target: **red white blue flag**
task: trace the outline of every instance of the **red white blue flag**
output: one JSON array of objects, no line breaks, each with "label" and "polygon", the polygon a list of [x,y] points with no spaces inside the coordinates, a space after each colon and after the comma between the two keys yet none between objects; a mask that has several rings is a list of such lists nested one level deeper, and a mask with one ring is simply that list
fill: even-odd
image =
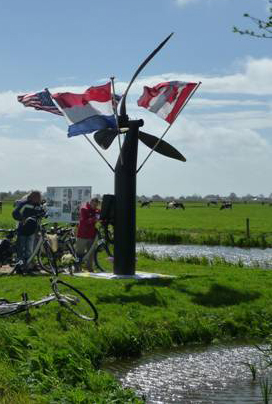
[{"label": "red white blue flag", "polygon": [[68,132],[68,137],[76,136],[77,135],[90,133],[101,129],[110,128],[116,128],[116,122],[114,114],[111,89],[111,83],[109,82],[104,85],[88,88],[83,94],[65,93],[60,93],[52,94],[52,97],[68,120],[69,125]]},{"label": "red white blue flag", "polygon": [[50,93],[46,88],[45,90],[38,93],[27,94],[18,96],[17,97],[18,102],[20,102],[26,107],[32,107],[36,109],[37,110],[41,110],[59,115],[63,115],[62,113],[57,107],[52,100]]},{"label": "red white blue flag", "polygon": [[145,86],[143,94],[137,101],[138,105],[143,107],[156,114],[165,120],[170,124],[172,124],[176,118],[181,109],[183,108],[195,89],[200,83],[183,82],[177,81],[171,81],[162,83],[161,83],[153,87],[149,87]]}]

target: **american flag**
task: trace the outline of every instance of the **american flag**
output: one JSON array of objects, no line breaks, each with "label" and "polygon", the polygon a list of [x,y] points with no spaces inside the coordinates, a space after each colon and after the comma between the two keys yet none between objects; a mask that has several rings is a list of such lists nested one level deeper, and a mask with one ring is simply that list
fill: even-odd
[{"label": "american flag", "polygon": [[37,110],[41,110],[53,113],[59,115],[63,115],[63,114],[56,106],[53,102],[51,98],[50,92],[46,89],[43,91],[38,93],[32,94],[28,94],[17,96],[18,101],[22,103],[25,107],[33,107]]}]

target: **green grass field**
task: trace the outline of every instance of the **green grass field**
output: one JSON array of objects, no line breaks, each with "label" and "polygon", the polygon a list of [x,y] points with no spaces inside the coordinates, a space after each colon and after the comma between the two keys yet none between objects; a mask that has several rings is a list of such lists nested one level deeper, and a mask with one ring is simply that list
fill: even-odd
[{"label": "green grass field", "polygon": [[[137,264],[138,270],[172,275],[176,277],[147,280],[109,280],[63,276],[61,277],[84,292],[97,307],[99,314],[98,325],[81,321],[54,302],[44,307],[30,311],[30,317],[22,313],[13,317],[0,319],[0,402],[8,404],[49,403],[74,403],[78,404],[97,403],[141,403],[132,391],[122,388],[110,374],[101,370],[102,365],[113,358],[131,357],[159,349],[170,349],[189,344],[209,344],[236,340],[253,341],[262,341],[271,337],[272,321],[272,271],[231,265],[217,259],[211,264],[205,259],[171,261],[142,254]],[[186,210],[166,210],[163,205],[155,204],[149,209],[137,208],[138,228],[158,234],[178,234],[185,231],[191,234],[207,235],[230,232],[240,238],[244,230],[244,219],[249,216],[251,225],[257,235],[270,232],[272,207],[259,205],[234,205],[233,210],[219,211],[219,209],[191,203],[186,205]],[[22,292],[27,292],[30,299],[35,299],[51,293],[48,276],[1,276],[0,297],[20,301]],[[14,227],[15,223],[11,218],[12,205],[6,204],[0,217],[0,227]]]},{"label": "green grass field", "polygon": [[[165,204],[161,203],[153,203],[150,208],[143,208],[137,207],[137,237],[139,241],[145,241],[171,243],[217,244],[264,247],[272,246],[272,207],[267,204],[253,203],[248,204],[240,203],[234,204],[232,210],[228,209],[220,211],[219,207],[208,207],[203,203],[192,203],[185,203],[185,210],[179,209],[165,209]],[[12,219],[11,214],[13,208],[11,203],[4,203],[2,214],[0,214],[0,227],[14,227],[17,223]],[[246,230],[246,220],[249,219],[250,239],[247,238]]]},{"label": "green grass field", "polygon": [[[110,280],[61,276],[88,295],[95,304],[99,312],[99,321],[98,325],[81,321],[54,302],[47,306],[30,311],[30,318],[23,313],[13,317],[0,319],[0,403],[119,403],[140,402],[131,391],[122,389],[111,375],[100,370],[102,365],[111,358],[138,356],[145,352],[161,349],[169,349],[187,344],[207,344],[237,340],[260,341],[271,334],[272,324],[272,307],[269,303],[272,298],[272,272],[223,264],[209,265],[194,265],[162,260],[144,259],[141,269],[175,275],[177,278],[135,281],[131,280]],[[50,292],[49,281],[47,276],[27,277],[16,276],[12,277],[1,276],[0,296],[13,300],[20,299],[21,292],[26,291],[30,298],[38,298]]]},{"label": "green grass field", "polygon": [[[165,204],[159,203],[153,203],[150,208],[137,208],[137,217],[138,239],[142,241],[179,243],[186,244],[203,244],[248,246],[265,247],[272,246],[272,207],[267,204],[263,205],[255,203],[247,204],[240,203],[234,204],[232,209],[219,210],[219,207],[209,207],[203,203],[194,203],[185,203],[185,210],[179,209],[165,209]],[[247,237],[247,219],[249,219],[249,228],[250,238]]]},{"label": "green grass field", "polygon": [[175,230],[179,230],[190,231],[199,233],[204,232],[220,232],[245,233],[246,227],[246,219],[250,218],[250,228],[252,233],[272,233],[272,206],[252,203],[253,204],[245,204],[241,203],[233,205],[233,209],[227,209],[220,211],[219,207],[208,207],[203,203],[194,203],[185,203],[185,210],[179,209],[165,209],[165,204],[159,203],[153,203],[150,208],[142,208],[138,207],[137,212],[137,224],[139,228],[145,228],[158,231]]}]

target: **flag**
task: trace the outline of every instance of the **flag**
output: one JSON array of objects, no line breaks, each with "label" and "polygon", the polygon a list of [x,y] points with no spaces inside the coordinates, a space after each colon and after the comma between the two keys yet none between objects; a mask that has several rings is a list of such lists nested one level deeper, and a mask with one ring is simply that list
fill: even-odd
[{"label": "flag", "polygon": [[155,113],[159,116],[165,120],[170,124],[172,124],[176,118],[179,112],[185,104],[187,100],[194,90],[199,83],[192,83],[176,81],[167,82],[161,83],[153,87],[149,87],[145,86],[143,94],[137,101],[138,105],[148,109],[150,111]]},{"label": "flag", "polygon": [[46,89],[43,91],[38,93],[28,94],[17,96],[17,100],[22,103],[25,107],[33,107],[37,110],[41,110],[53,113],[59,115],[63,115],[62,113],[57,107],[54,103],[51,98],[50,92]]},{"label": "flag", "polygon": [[68,133],[68,137],[76,136],[77,135],[90,133],[101,129],[110,128],[116,128],[116,122],[113,110],[111,88],[111,83],[109,82],[104,85],[88,88],[83,94],[65,93],[57,93],[52,95],[53,98],[63,112],[67,119],[69,124]]}]

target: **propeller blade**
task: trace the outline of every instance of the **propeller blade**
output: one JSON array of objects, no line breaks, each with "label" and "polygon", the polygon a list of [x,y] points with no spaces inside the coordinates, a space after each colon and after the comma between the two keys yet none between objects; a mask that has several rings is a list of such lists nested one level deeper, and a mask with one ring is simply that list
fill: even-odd
[{"label": "propeller blade", "polygon": [[134,81],[139,74],[152,58],[155,56],[171,37],[173,34],[172,32],[171,34],[167,36],[165,40],[161,42],[157,48],[146,58],[138,68],[134,74],[123,95],[121,101],[120,112],[120,118],[126,122],[128,118],[126,115],[126,97],[131,86]]},{"label": "propeller blade", "polygon": [[[179,160],[185,162],[186,158],[176,149],[168,143],[163,140],[160,140],[160,141],[154,150],[155,151],[161,154],[171,158]],[[152,149],[153,149],[159,139],[157,137],[141,131],[139,131],[139,139],[148,147]]]},{"label": "propeller blade", "polygon": [[118,132],[116,129],[108,128],[100,130],[99,130],[94,134],[94,138],[96,142],[101,148],[105,150],[109,148],[116,136],[117,136]]}]

